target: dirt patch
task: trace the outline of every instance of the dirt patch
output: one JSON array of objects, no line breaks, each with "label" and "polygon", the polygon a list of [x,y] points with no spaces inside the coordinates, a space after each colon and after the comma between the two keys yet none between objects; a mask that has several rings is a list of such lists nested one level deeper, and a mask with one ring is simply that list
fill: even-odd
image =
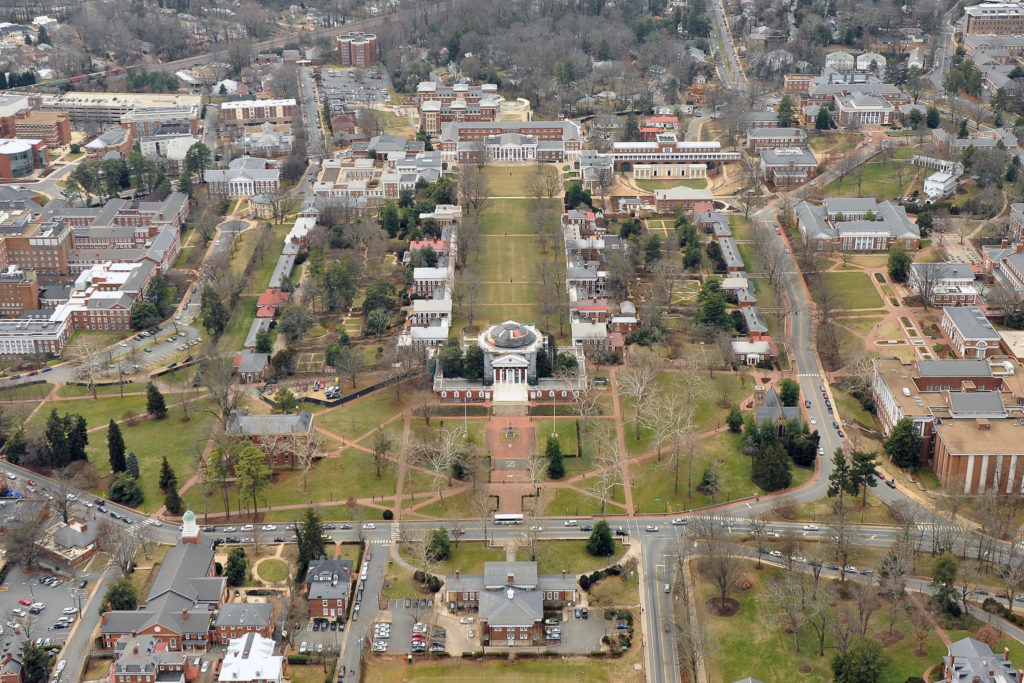
[{"label": "dirt patch", "polygon": [[882,643],[885,648],[887,648],[898,643],[904,639],[904,635],[900,630],[895,630],[891,633],[887,630],[875,634],[875,638]]},{"label": "dirt patch", "polygon": [[927,650],[919,649],[914,649],[910,650],[914,657],[922,658],[928,656]]},{"label": "dirt patch", "polygon": [[736,615],[740,609],[740,603],[736,600],[732,598],[726,598],[724,601],[719,598],[713,598],[707,601],[707,607],[710,613],[716,616],[723,617],[730,617]]},{"label": "dirt patch", "polygon": [[720,401],[716,404],[719,408],[724,409],[730,409],[732,406],[731,402],[727,401]]},{"label": "dirt patch", "polygon": [[808,665],[803,665],[798,668],[798,673],[804,675],[808,674],[812,671],[812,667]]}]

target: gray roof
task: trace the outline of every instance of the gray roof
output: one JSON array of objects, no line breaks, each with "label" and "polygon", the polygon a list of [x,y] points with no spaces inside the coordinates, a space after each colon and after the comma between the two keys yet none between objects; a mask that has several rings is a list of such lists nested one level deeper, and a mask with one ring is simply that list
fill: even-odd
[{"label": "gray roof", "polygon": [[318,560],[311,561],[305,577],[305,583],[309,585],[308,599],[339,599],[346,598],[350,592],[353,564],[352,560],[346,560],[322,557]]},{"label": "gray roof", "polygon": [[192,583],[193,579],[206,577],[213,564],[214,551],[209,545],[197,543],[180,543],[167,553],[157,575],[147,596],[147,603],[170,591],[195,601],[199,596],[197,589]]},{"label": "gray roof", "polygon": [[943,314],[948,316],[966,339],[998,340],[999,336],[982,311],[976,307],[946,307]]},{"label": "gray roof", "polygon": [[480,619],[487,622],[488,626],[531,626],[543,618],[543,593],[533,590],[518,590],[510,588],[499,590],[485,590],[480,594],[479,603],[479,609]]},{"label": "gray roof", "polygon": [[930,276],[938,270],[937,276],[943,279],[966,279],[973,280],[975,277],[972,267],[968,264],[964,263],[912,263],[910,268],[912,279],[916,275],[920,276],[920,271],[927,267]]},{"label": "gray roof", "polygon": [[955,359],[951,360],[921,360],[916,363],[919,377],[991,377],[991,368],[985,359],[966,359],[960,360]]},{"label": "gray roof", "polygon": [[975,417],[983,415],[1005,415],[1005,410],[999,391],[950,391],[948,395],[951,412],[955,415],[966,417]]},{"label": "gray roof", "polygon": [[249,626],[264,627],[270,624],[273,613],[273,605],[269,603],[226,603],[220,607],[220,611],[215,621],[216,627]]},{"label": "gray roof", "polygon": [[79,531],[71,526],[65,525],[54,534],[54,540],[58,546],[68,548],[75,547],[84,548],[96,540],[99,534],[98,530],[95,525],[89,526],[83,531]]},{"label": "gray roof", "polygon": [[224,430],[229,434],[238,435],[274,435],[299,433],[308,434],[312,429],[313,414],[304,410],[294,414],[259,414],[247,415],[239,411],[233,411]]},{"label": "gray roof", "polygon": [[741,308],[749,333],[767,333],[768,329],[763,317],[758,307],[754,306],[747,306]]},{"label": "gray roof", "polygon": [[943,659],[952,671],[948,680],[952,683],[1010,683],[1018,681],[1012,662],[994,653],[988,645],[972,638],[965,638],[948,646],[948,655]]},{"label": "gray roof", "polygon": [[265,353],[249,352],[243,352],[241,361],[238,370],[242,373],[257,373],[265,370],[269,361],[269,354]]},{"label": "gray roof", "polygon": [[257,333],[261,331],[269,331],[271,320],[267,318],[255,318],[247,335],[244,345],[245,348],[255,348]]},{"label": "gray roof", "polygon": [[[769,166],[791,165],[806,166],[817,166],[817,161],[813,154],[809,149],[802,147],[795,147],[784,149],[768,149],[760,151],[760,155],[763,162]],[[761,129],[764,130],[773,130],[771,129]]]},{"label": "gray roof", "polygon": [[290,254],[282,254],[279,258],[277,262],[268,286],[271,288],[280,288],[285,278],[290,277],[294,267],[295,256]]},{"label": "gray roof", "polygon": [[755,417],[757,423],[768,422],[775,423],[780,418],[787,422],[792,419],[801,417],[800,408],[796,406],[783,406],[773,384],[766,393],[763,405],[756,408]]},{"label": "gray roof", "polygon": [[807,136],[803,129],[790,127],[776,127],[774,128],[755,128],[747,130],[746,134],[749,139],[773,139],[787,137],[802,140]]},{"label": "gray roof", "polygon": [[[508,586],[506,585],[535,587],[538,583],[537,562],[485,562],[483,579],[485,587]],[[508,581],[509,575],[513,575],[513,582]]]}]

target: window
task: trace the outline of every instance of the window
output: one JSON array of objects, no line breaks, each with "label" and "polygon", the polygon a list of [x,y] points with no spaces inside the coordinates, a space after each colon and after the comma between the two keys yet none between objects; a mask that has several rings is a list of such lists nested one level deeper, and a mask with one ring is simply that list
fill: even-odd
[{"label": "window", "polygon": [[328,602],[325,598],[325,600],[322,600],[322,605],[323,607],[327,607],[328,606]]}]

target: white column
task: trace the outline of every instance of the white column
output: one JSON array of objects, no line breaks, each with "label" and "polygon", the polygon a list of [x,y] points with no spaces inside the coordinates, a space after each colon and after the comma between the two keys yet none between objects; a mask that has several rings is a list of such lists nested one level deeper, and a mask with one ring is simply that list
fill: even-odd
[{"label": "white column", "polygon": [[971,493],[971,481],[973,476],[974,462],[975,455],[968,455],[968,460],[967,469],[964,482],[964,487],[963,492],[966,494]]},{"label": "white column", "polygon": [[986,455],[981,455],[982,460],[981,463],[981,468],[979,480],[979,486],[977,490],[979,493],[985,491],[987,487],[987,473],[990,457]]},{"label": "white column", "polygon": [[1008,495],[1012,490],[1016,472],[1017,456],[1013,455],[1010,459],[1010,463],[1005,491]]}]

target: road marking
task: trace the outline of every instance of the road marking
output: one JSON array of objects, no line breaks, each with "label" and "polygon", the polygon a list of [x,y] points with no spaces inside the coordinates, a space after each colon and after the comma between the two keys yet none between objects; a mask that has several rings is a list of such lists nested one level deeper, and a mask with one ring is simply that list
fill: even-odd
[{"label": "road marking", "polygon": [[873,539],[872,540],[876,538],[876,534],[875,536],[874,534],[870,536],[869,539]]},{"label": "road marking", "polygon": [[746,507],[749,508],[753,507],[752,506],[752,503],[751,505],[748,501],[748,503],[746,503]]}]

